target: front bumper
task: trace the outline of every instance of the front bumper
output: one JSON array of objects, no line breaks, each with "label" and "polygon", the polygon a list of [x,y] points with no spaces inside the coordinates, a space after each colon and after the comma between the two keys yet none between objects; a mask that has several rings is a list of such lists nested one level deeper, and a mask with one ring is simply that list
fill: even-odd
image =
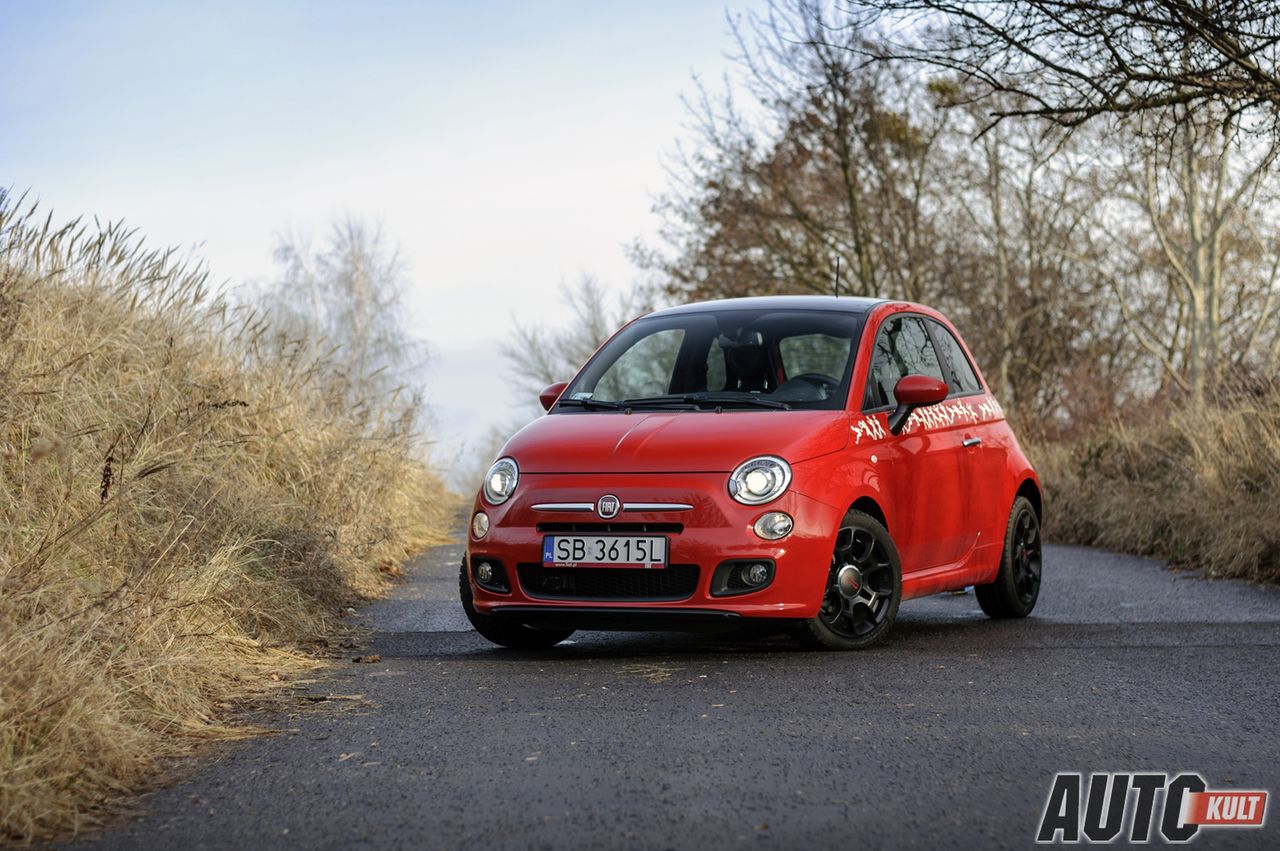
[{"label": "front bumper", "polygon": [[[764,506],[743,506],[727,495],[725,474],[525,474],[515,495],[502,506],[489,506],[478,497],[473,509],[487,512],[491,529],[481,541],[468,536],[467,561],[474,606],[479,613],[511,616],[526,622],[554,620],[594,624],[588,628],[664,628],[646,624],[715,622],[721,618],[810,618],[817,613],[828,574],[840,510],[792,490]],[[683,599],[643,600],[584,598],[548,599],[546,593],[536,596],[520,581],[521,565],[525,571],[541,569],[542,538],[547,534],[566,531],[571,523],[574,533],[661,534],[668,538],[668,564],[698,567],[693,593]],[[763,588],[732,596],[712,595],[714,569],[726,560],[771,559],[775,566],[772,582]],[[627,510],[608,522],[589,512],[534,509],[533,505],[593,504],[604,494],[616,495],[623,504],[685,504],[693,507],[683,510]],[[778,542],[759,539],[752,527],[756,519],[768,511],[786,511],[796,523],[792,532]],[[478,585],[470,568],[483,559],[499,563],[508,577],[509,593],[493,592]]]}]

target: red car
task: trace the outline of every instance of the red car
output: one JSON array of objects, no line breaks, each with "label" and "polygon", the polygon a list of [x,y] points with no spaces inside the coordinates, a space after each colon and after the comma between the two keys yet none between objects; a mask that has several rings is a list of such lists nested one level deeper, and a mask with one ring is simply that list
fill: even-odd
[{"label": "red car", "polygon": [[548,413],[516,433],[486,476],[474,506],[459,588],[467,616],[481,636],[510,648],[548,648],[578,629],[697,629],[771,618],[811,646],[833,649],[864,649],[890,630],[902,600],[975,585],[981,609],[994,618],[1023,617],[1033,610],[1040,589],[1042,497],[1036,475],[954,327],[938,312],[922,305],[872,299],[801,296],[735,299],[663,309],[629,323],[603,344],[571,382],[549,386],[540,397]]}]

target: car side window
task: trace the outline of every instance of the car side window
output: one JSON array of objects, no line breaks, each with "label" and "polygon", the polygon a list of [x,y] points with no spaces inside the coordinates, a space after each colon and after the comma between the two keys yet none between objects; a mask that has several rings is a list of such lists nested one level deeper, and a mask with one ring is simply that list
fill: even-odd
[{"label": "car side window", "polygon": [[930,325],[943,362],[949,369],[947,382],[952,395],[962,395],[981,391],[981,384],[972,365],[961,346],[952,333],[940,323],[930,320]]},{"label": "car side window", "polygon": [[684,329],[666,329],[651,334],[626,350],[604,373],[595,385],[593,399],[610,401],[664,395],[668,393],[669,385],[685,334]]},{"label": "car side window", "polygon": [[892,390],[903,376],[914,374],[925,375],[945,381],[943,370],[923,321],[915,316],[900,315],[892,317],[882,324],[876,339],[864,401],[864,410],[876,409],[897,404]]}]

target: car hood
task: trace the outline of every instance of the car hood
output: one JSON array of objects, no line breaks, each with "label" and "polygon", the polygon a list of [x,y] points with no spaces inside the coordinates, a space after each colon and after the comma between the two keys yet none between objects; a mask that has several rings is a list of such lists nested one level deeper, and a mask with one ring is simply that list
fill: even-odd
[{"label": "car hood", "polygon": [[573,413],[546,415],[526,426],[508,442],[504,454],[515,457],[523,473],[673,472],[729,472],[750,457],[767,454],[780,456],[793,464],[842,449],[849,441],[848,417],[844,411],[709,411],[699,412]]}]

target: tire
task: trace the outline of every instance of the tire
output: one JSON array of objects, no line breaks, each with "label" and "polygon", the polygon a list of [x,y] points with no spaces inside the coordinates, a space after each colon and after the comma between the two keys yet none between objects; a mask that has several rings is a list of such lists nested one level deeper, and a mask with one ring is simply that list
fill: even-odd
[{"label": "tire", "polygon": [[1042,548],[1039,517],[1030,501],[1025,496],[1018,496],[1014,501],[1007,525],[1000,567],[995,580],[990,584],[975,586],[975,594],[984,613],[993,618],[1005,619],[1026,617],[1034,608],[1039,596],[1042,571]]},{"label": "tire", "polygon": [[493,643],[510,649],[521,650],[540,650],[552,647],[572,635],[573,629],[539,629],[478,612],[474,607],[471,589],[465,559],[459,573],[459,592],[464,611],[473,628],[483,637]]},{"label": "tire", "polygon": [[817,649],[834,650],[861,650],[872,646],[884,638],[896,619],[902,594],[900,557],[892,538],[880,521],[860,511],[851,510],[844,517],[838,530],[820,611],[815,617],[801,622],[793,632],[801,644]]}]

